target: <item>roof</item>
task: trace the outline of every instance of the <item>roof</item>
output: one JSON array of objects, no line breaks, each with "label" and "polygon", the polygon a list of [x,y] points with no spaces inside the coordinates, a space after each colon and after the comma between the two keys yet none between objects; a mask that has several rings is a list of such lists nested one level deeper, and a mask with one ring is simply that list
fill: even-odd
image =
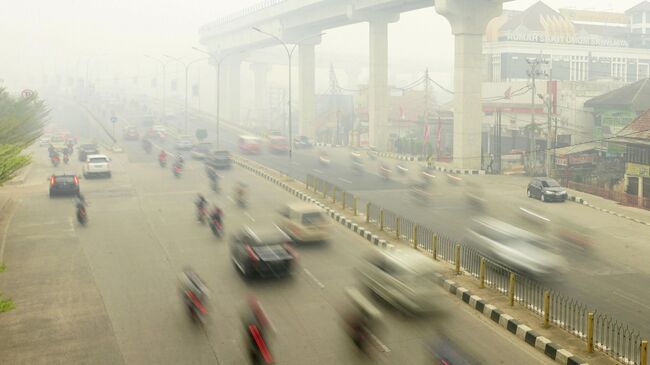
[{"label": "roof", "polygon": [[584,103],[584,107],[621,107],[628,108],[636,112],[642,112],[650,109],[650,78],[646,78],[620,88],[590,99]]},{"label": "roof", "polygon": [[254,238],[257,242],[262,243],[271,243],[286,242],[290,241],[289,237],[278,227],[275,225],[258,225],[254,226],[247,226],[243,229]]},{"label": "roof", "polygon": [[294,203],[288,203],[287,206],[291,209],[296,211],[305,212],[305,211],[312,212],[321,212],[324,210],[318,206],[311,203],[301,202],[296,202]]},{"label": "roof", "polygon": [[587,152],[596,149],[600,147],[600,142],[591,142],[569,146],[558,148],[555,151],[557,155],[566,155]]},{"label": "roof", "polygon": [[621,137],[627,140],[635,140],[650,141],[650,108],[640,115],[634,120],[620,131],[617,135],[617,137]]},{"label": "roof", "polygon": [[552,17],[557,20],[561,19],[564,20],[566,19],[558,12],[553,9],[541,1],[539,1],[534,4],[523,11],[512,16],[501,28],[503,30],[512,30],[523,27],[530,31],[545,31],[545,28],[541,21],[542,17],[548,18]]},{"label": "roof", "polygon": [[104,158],[108,159],[108,156],[107,156],[103,154],[92,154],[85,156],[89,159],[96,158]]},{"label": "roof", "polygon": [[625,14],[629,14],[639,12],[646,11],[650,11],[650,1],[645,1],[641,2],[629,9],[625,11]]}]

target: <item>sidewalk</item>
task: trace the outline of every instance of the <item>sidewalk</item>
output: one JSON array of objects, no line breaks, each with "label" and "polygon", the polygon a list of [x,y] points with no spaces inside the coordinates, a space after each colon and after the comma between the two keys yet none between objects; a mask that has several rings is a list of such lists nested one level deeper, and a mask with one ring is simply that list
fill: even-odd
[{"label": "sidewalk", "polygon": [[578,203],[597,210],[625,219],[649,226],[650,226],[650,210],[647,210],[631,206],[626,206],[612,200],[570,189],[567,189],[569,196]]}]

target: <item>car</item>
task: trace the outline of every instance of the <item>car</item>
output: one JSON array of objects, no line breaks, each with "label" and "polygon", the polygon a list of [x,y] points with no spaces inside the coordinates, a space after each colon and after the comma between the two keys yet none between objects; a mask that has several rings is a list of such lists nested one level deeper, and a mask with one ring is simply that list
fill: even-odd
[{"label": "car", "polygon": [[311,139],[308,138],[310,137],[304,136],[299,136],[295,138],[294,139],[294,146],[297,148],[304,148],[302,149],[312,148],[314,144],[313,143]]},{"label": "car", "polygon": [[70,175],[65,173],[63,174],[54,174],[50,176],[49,181],[49,196],[53,197],[57,195],[76,195],[80,192],[79,184],[79,180],[77,175]]},{"label": "car", "polygon": [[39,146],[41,147],[45,147],[50,146],[51,142],[51,137],[49,136],[42,136],[39,140]]},{"label": "car", "polygon": [[229,151],[223,150],[218,151],[214,151],[207,156],[205,160],[206,165],[215,169],[231,169],[231,156]]},{"label": "car", "polygon": [[232,236],[230,247],[231,261],[244,277],[260,276],[261,277],[282,277],[290,275],[293,269],[297,254],[290,244],[290,238],[279,228],[275,225],[260,226],[255,227],[244,226],[239,233]]},{"label": "car", "polygon": [[97,154],[99,154],[99,151],[97,145],[93,143],[88,143],[84,144],[81,144],[78,149],[78,157],[79,161],[84,162],[86,162],[87,158],[88,155]]},{"label": "car", "polygon": [[276,154],[282,154],[287,152],[289,148],[287,141],[287,139],[283,136],[271,136],[268,138],[268,142],[269,152]]},{"label": "car", "polygon": [[241,153],[246,154],[259,154],[261,150],[260,138],[254,136],[246,135],[241,135],[238,140],[238,147]]},{"label": "car", "polygon": [[124,129],[123,139],[128,140],[139,140],[139,133],[136,127],[134,126],[129,126]]},{"label": "car", "polygon": [[386,250],[374,249],[366,256],[361,265],[356,271],[362,285],[391,305],[401,311],[412,314],[424,314],[435,310],[440,297],[445,295],[441,287],[436,284],[437,280],[436,274],[441,272],[445,269],[439,264],[414,250],[402,250],[398,249]]},{"label": "car", "polygon": [[556,245],[552,245],[543,237],[518,227],[488,216],[481,216],[472,219],[467,230],[466,242],[486,257],[514,271],[540,280],[544,280],[562,272],[566,266],[566,262]]},{"label": "car", "polygon": [[542,177],[538,178],[534,178],[528,183],[527,190],[527,196],[530,198],[537,198],[544,202],[557,201],[564,202],[567,198],[567,192],[557,181],[551,178]]},{"label": "car", "polygon": [[65,144],[68,145],[76,145],[78,141],[76,137],[70,134],[66,134],[65,137]]},{"label": "car", "polygon": [[192,158],[199,160],[202,160],[206,158],[209,154],[212,147],[212,143],[208,142],[201,142],[203,143],[196,144],[192,149]]},{"label": "car", "polygon": [[83,166],[83,177],[102,176],[111,177],[110,159],[106,155],[96,154],[92,154],[87,156],[86,162]]},{"label": "car", "polygon": [[308,203],[299,202],[297,203],[290,203],[281,208],[279,212],[281,216],[279,227],[296,242],[321,242],[326,241],[331,227],[331,223],[326,216],[321,208],[315,205]]},{"label": "car", "polygon": [[53,144],[63,144],[65,145],[66,140],[65,135],[61,134],[59,134],[51,136],[50,143]]},{"label": "car", "polygon": [[189,136],[182,135],[177,138],[175,145],[175,149],[180,150],[190,150],[193,148],[194,144],[191,137]]}]

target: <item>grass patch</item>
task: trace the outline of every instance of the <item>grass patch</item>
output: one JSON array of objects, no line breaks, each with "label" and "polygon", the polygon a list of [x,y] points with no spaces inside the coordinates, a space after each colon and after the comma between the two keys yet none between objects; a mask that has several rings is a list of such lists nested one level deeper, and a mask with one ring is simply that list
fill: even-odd
[{"label": "grass patch", "polygon": [[10,311],[10,310],[15,309],[15,303],[10,299],[2,299],[1,294],[0,292],[0,313]]},{"label": "grass patch", "polygon": [[0,273],[5,271],[6,269],[6,265],[4,263],[0,263]]}]

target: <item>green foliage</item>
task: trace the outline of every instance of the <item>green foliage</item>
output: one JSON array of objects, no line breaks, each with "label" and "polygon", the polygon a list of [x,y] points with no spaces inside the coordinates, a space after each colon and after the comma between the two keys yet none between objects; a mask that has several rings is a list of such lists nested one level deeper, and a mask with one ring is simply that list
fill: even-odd
[{"label": "green foliage", "polygon": [[202,141],[208,137],[208,133],[206,129],[197,129],[195,133],[196,138],[200,141]]},{"label": "green foliage", "polygon": [[4,263],[0,263],[0,273],[4,272],[6,269],[6,265]]},{"label": "green foliage", "polygon": [[13,309],[15,309],[15,303],[10,299],[2,299],[1,292],[0,295],[0,313],[9,311]]},{"label": "green foliage", "polygon": [[49,111],[47,109],[43,101],[38,99],[36,94],[30,97],[14,97],[0,87],[0,185],[13,178],[16,172],[30,163],[31,160],[29,156],[22,155],[23,150],[35,141],[42,133],[42,129]]}]

